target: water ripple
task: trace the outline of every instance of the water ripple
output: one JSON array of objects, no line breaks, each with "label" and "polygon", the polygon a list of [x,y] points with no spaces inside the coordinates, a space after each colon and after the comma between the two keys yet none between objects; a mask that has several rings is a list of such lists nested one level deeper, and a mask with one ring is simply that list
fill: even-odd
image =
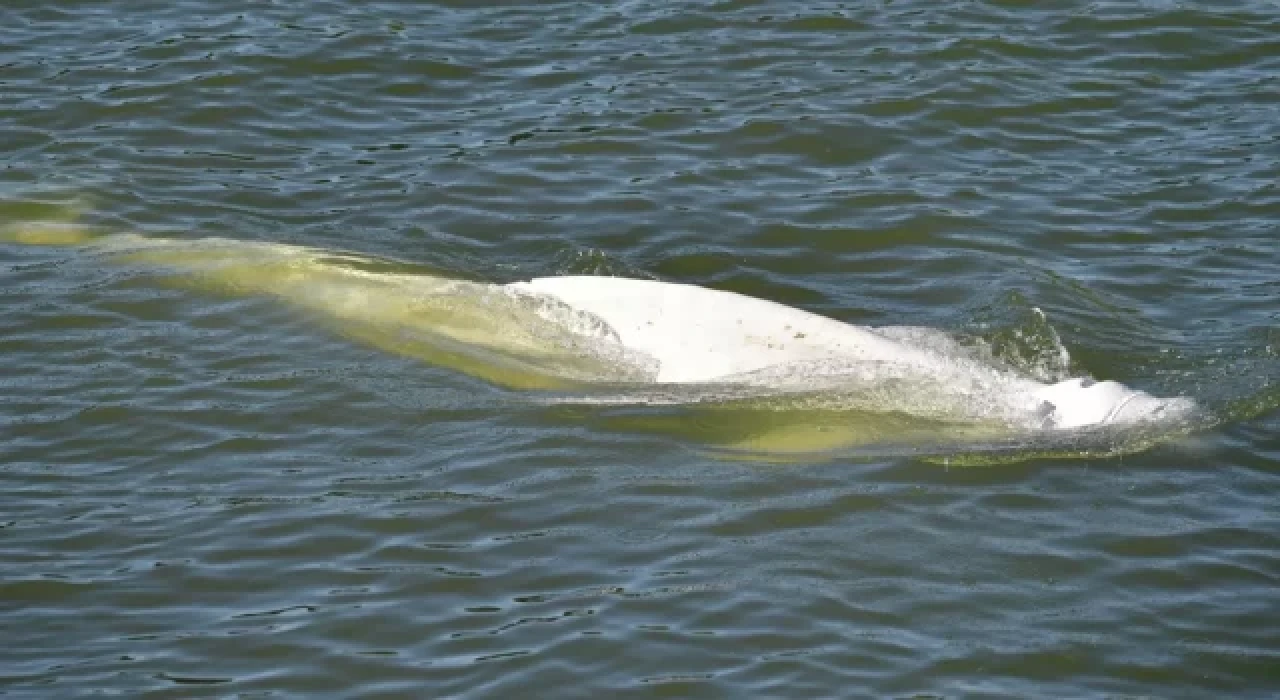
[{"label": "water ripple", "polygon": [[1045,327],[1062,337],[1072,369],[1200,399],[1224,419],[1218,428],[1139,456],[956,469],[907,460],[786,466],[718,462],[665,436],[613,431],[593,417],[531,404],[474,380],[354,345],[267,301],[205,298],[67,251],[0,246],[0,560],[0,626],[7,630],[0,682],[11,696],[131,695],[588,696],[1264,696],[1275,690],[1280,651],[1271,628],[1278,548],[1280,338],[1277,334],[1280,18],[1270,3],[1095,3],[1024,7],[1005,2],[866,4],[722,0],[686,7],[660,3],[405,3],[277,5],[186,0],[133,5],[9,2],[0,57],[0,224],[63,218],[69,208],[102,230],[306,244],[399,260],[500,282],[538,274],[616,274],[697,283],[775,299],[852,322],[943,326],[1030,368]]}]

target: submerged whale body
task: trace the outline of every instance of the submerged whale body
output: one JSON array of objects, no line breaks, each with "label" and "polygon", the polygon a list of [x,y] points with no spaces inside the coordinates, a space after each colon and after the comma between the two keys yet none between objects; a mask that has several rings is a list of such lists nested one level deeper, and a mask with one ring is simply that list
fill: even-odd
[{"label": "submerged whale body", "polygon": [[84,246],[117,262],[166,271],[169,282],[222,293],[275,297],[310,312],[339,333],[380,348],[447,366],[509,388],[553,390],[556,403],[694,407],[708,415],[730,411],[736,434],[723,443],[758,451],[809,452],[912,439],[940,452],[972,440],[1039,446],[1045,436],[1177,423],[1193,413],[1195,403],[1185,398],[1159,398],[1114,382],[1075,378],[1051,384],[1035,380],[973,353],[942,332],[923,328],[857,326],[759,298],[691,285],[623,278],[574,276],[536,278],[504,285],[453,279],[395,263],[300,246],[215,239],[177,240],[125,234],[90,238],[57,226],[45,232],[30,227],[3,236],[12,242]]}]

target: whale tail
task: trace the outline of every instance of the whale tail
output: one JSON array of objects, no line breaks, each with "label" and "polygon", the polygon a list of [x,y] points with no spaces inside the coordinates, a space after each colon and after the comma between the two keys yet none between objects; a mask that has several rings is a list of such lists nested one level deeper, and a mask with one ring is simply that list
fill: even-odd
[{"label": "whale tail", "polygon": [[157,283],[227,296],[274,298],[300,310],[338,334],[386,351],[453,369],[512,389],[569,390],[594,383],[649,380],[651,372],[643,360],[610,343],[591,318],[552,300],[516,293],[499,285],[464,280],[415,264],[299,245],[221,238],[164,238],[132,233],[104,232],[82,223],[70,208],[31,207],[11,213],[0,200],[0,244],[82,247],[98,259],[120,264],[134,274],[152,277]]},{"label": "whale tail", "polygon": [[25,245],[40,246],[73,246],[82,245],[92,241],[94,237],[87,227],[75,222],[38,222],[34,223],[11,224],[0,228],[0,241]]},{"label": "whale tail", "polygon": [[36,246],[76,246],[88,243],[98,237],[82,221],[82,216],[88,207],[87,203],[78,198],[68,202],[17,202],[0,200],[0,242]]}]

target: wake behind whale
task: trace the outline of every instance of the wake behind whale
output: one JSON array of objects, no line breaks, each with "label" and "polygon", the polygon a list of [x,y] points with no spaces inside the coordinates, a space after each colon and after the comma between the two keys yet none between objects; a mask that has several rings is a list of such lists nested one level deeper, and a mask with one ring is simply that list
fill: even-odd
[{"label": "wake behind whale", "polygon": [[68,225],[12,227],[3,238],[15,243],[77,245],[119,263],[160,271],[167,282],[223,294],[269,296],[303,309],[340,334],[376,347],[445,366],[511,389],[541,390],[531,398],[564,406],[592,406],[591,419],[607,427],[675,435],[723,449],[776,457],[817,453],[920,454],[1060,452],[1065,454],[1128,451],[1186,430],[1197,411],[1188,398],[1158,398],[1116,383],[1081,377],[1053,383],[1039,381],[973,352],[942,332],[924,328],[856,326],[765,300],[691,285],[610,277],[547,277],[506,284],[469,281],[400,266],[367,257],[300,246],[212,238],[188,240],[122,234],[94,237]]}]

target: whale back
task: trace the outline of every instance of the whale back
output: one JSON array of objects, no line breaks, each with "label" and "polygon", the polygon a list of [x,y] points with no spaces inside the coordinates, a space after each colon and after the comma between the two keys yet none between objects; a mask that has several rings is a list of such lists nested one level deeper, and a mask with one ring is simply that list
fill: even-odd
[{"label": "whale back", "polygon": [[657,381],[673,383],[707,382],[775,367],[837,359],[895,363],[922,362],[925,358],[907,346],[888,339],[867,328],[855,326],[781,304],[730,292],[683,284],[613,277],[568,276],[540,278],[507,286],[513,290],[550,297],[599,318],[613,329],[622,345],[658,361]]}]

